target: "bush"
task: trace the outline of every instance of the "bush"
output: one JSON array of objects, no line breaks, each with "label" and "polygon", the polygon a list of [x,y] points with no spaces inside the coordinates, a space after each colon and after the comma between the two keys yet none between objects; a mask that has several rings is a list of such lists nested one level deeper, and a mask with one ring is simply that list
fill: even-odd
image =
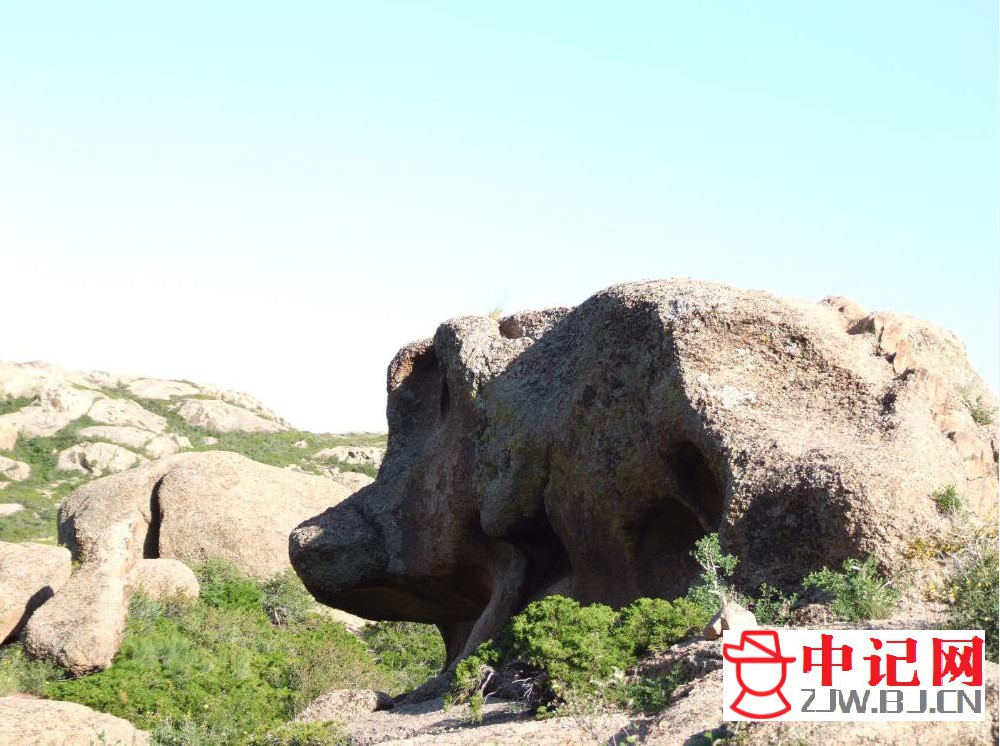
[{"label": "bush", "polygon": [[551,596],[531,604],[513,618],[501,639],[482,644],[475,654],[457,664],[451,693],[457,701],[478,699],[496,687],[501,679],[510,678],[500,671],[516,671],[521,683],[526,685],[526,697],[536,704],[577,707],[584,703],[602,702],[610,706],[647,710],[664,704],[677,684],[674,678],[654,679],[627,675],[626,671],[637,664],[639,657],[664,650],[706,621],[705,612],[688,600],[640,599],[618,612],[602,604],[583,606],[573,599],[560,596]]},{"label": "bush", "polygon": [[200,598],[205,604],[215,608],[250,611],[259,610],[262,606],[264,593],[261,584],[248,577],[237,568],[228,562],[213,559],[200,564],[195,570],[201,587]]},{"label": "bush", "polygon": [[981,532],[972,538],[966,548],[960,554],[948,586],[948,599],[951,603],[950,627],[954,629],[983,629],[986,634],[986,655],[989,660],[998,662],[998,577],[1000,573],[996,529],[995,523],[987,530]]},{"label": "bush", "polygon": [[[273,734],[318,695],[335,688],[385,688],[394,682],[390,673],[381,669],[362,643],[342,626],[317,615],[286,619],[280,626],[272,623],[265,608],[268,587],[286,588],[289,579],[260,584],[222,562],[208,562],[196,568],[205,596],[189,606],[158,603],[137,595],[132,606],[122,646],[110,669],[79,679],[50,681],[40,688],[46,696],[76,702],[128,719],[141,728],[155,731],[159,744],[244,743]],[[314,742],[288,740],[273,743],[310,743]]]},{"label": "bush", "polygon": [[944,515],[954,515],[960,512],[963,506],[963,501],[954,485],[950,485],[931,494],[939,512]]},{"label": "bush", "polygon": [[60,669],[45,661],[28,659],[21,644],[12,644],[0,648],[0,696],[17,693],[41,694],[47,682],[53,679],[61,677],[63,673]]},{"label": "bush", "polygon": [[780,626],[789,624],[792,618],[792,611],[798,600],[797,594],[785,595],[778,589],[765,583],[759,587],[758,597],[751,600],[751,609],[759,625]]},{"label": "bush", "polygon": [[391,693],[412,690],[431,677],[439,673],[444,666],[446,654],[444,643],[437,628],[431,625],[408,622],[385,621],[367,625],[361,632],[361,638],[374,654],[380,666],[393,675],[396,683]]},{"label": "bush", "polygon": [[874,558],[869,556],[862,562],[847,560],[843,564],[841,573],[826,568],[808,575],[803,582],[804,588],[818,588],[832,596],[831,611],[840,618],[852,621],[886,618],[894,609],[902,593],[895,586],[893,579],[886,579],[881,576]]},{"label": "bush", "polygon": [[561,596],[552,596],[532,604],[511,620],[511,654],[533,666],[545,671],[556,686],[582,686],[594,678],[606,678],[616,669],[624,669],[633,662],[626,648],[611,631],[617,616],[611,608],[602,604],[582,606],[575,600]]},{"label": "bush", "polygon": [[262,587],[261,606],[272,622],[277,625],[296,624],[304,622],[311,613],[315,613],[316,602],[305,588],[300,578],[291,568],[265,582]]},{"label": "bush", "polygon": [[685,598],[671,602],[657,598],[640,598],[620,611],[615,628],[615,634],[620,645],[629,651],[631,656],[636,659],[663,652],[678,640],[704,627],[711,617],[702,607]]}]

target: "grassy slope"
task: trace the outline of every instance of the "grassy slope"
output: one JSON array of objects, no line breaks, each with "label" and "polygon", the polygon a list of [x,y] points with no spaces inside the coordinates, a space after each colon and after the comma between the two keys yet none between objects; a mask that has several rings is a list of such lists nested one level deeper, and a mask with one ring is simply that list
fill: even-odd
[{"label": "grassy slope", "polygon": [[[320,694],[336,688],[375,688],[395,694],[412,688],[441,669],[445,649],[435,628],[424,625],[392,625],[388,632],[379,626],[361,640],[321,614],[294,574],[288,572],[265,583],[253,581],[225,563],[213,562],[196,567],[202,586],[202,597],[193,605],[156,602],[138,595],[134,598],[123,645],[109,670],[72,680],[51,664],[27,660],[19,643],[0,648],[0,696],[19,690],[79,703],[126,719],[154,733],[154,744],[252,744],[292,718]],[[399,657],[400,647],[410,652]]]}]

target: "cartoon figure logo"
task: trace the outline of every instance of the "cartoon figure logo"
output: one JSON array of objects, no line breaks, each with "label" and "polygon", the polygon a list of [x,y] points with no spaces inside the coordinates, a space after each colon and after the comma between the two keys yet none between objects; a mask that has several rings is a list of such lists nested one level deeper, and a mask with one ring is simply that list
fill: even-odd
[{"label": "cartoon figure logo", "polygon": [[735,673],[741,692],[730,706],[732,710],[746,717],[756,719],[767,719],[777,717],[789,711],[792,707],[781,691],[787,677],[787,665],[796,659],[781,656],[777,632],[773,630],[750,630],[742,632],[739,645],[725,644],[723,651],[725,659],[735,664]]}]

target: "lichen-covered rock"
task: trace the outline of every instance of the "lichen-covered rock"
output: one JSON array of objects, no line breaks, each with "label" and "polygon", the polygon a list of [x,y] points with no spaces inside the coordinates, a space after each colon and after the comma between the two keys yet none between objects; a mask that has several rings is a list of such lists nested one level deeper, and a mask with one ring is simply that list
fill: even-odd
[{"label": "lichen-covered rock", "polygon": [[90,549],[84,562],[52,598],[30,617],[24,631],[24,648],[32,657],[50,660],[76,677],[107,668],[120,647],[123,637],[128,608],[134,589],[133,571],[142,545],[138,538],[141,519],[135,515],[110,525]]},{"label": "lichen-covered rock", "polygon": [[39,544],[0,542],[0,644],[16,636],[34,611],[53,596],[69,579],[71,571],[71,555],[65,548]]},{"label": "lichen-covered rock", "polygon": [[127,720],[93,710],[83,705],[69,702],[40,699],[22,695],[0,697],[0,744],[35,746],[93,746],[97,744],[108,744],[116,746],[147,746],[150,742],[150,734],[136,728]]},{"label": "lichen-covered rock", "polygon": [[742,558],[735,580],[749,590],[764,582],[793,588],[810,571],[871,553],[891,569],[900,566],[908,540],[942,524],[930,494],[955,484],[973,511],[985,515],[997,505],[997,454],[990,428],[976,424],[965,402],[972,397],[990,409],[997,399],[970,367],[959,340],[931,324],[892,314],[867,314],[842,298],[815,304],[693,280],[616,285],[574,308],[526,313],[500,320],[469,316],[442,323],[433,338],[408,345],[393,359],[388,372],[389,446],[376,482],[296,529],[289,546],[294,566],[318,600],[362,616],[438,623],[444,629],[450,659],[496,633],[528,601],[560,588],[581,601],[623,605],[640,596],[680,596],[700,570],[689,554],[699,537],[718,530],[724,549]]}]

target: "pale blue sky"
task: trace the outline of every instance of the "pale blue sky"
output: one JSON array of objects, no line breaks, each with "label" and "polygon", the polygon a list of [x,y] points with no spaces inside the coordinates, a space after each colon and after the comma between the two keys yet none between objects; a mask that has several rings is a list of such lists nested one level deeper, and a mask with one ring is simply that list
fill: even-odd
[{"label": "pale blue sky", "polygon": [[998,18],[993,2],[700,2],[603,3],[59,2],[0,0],[0,357],[191,378],[250,391],[302,428],[335,430],[384,428],[384,368],[398,347],[454,315],[577,303],[610,283],[654,277],[691,276],[816,300],[828,294],[847,295],[866,307],[918,314],[953,330],[965,340],[974,363],[995,389],[999,377],[1000,264],[998,260]]}]

